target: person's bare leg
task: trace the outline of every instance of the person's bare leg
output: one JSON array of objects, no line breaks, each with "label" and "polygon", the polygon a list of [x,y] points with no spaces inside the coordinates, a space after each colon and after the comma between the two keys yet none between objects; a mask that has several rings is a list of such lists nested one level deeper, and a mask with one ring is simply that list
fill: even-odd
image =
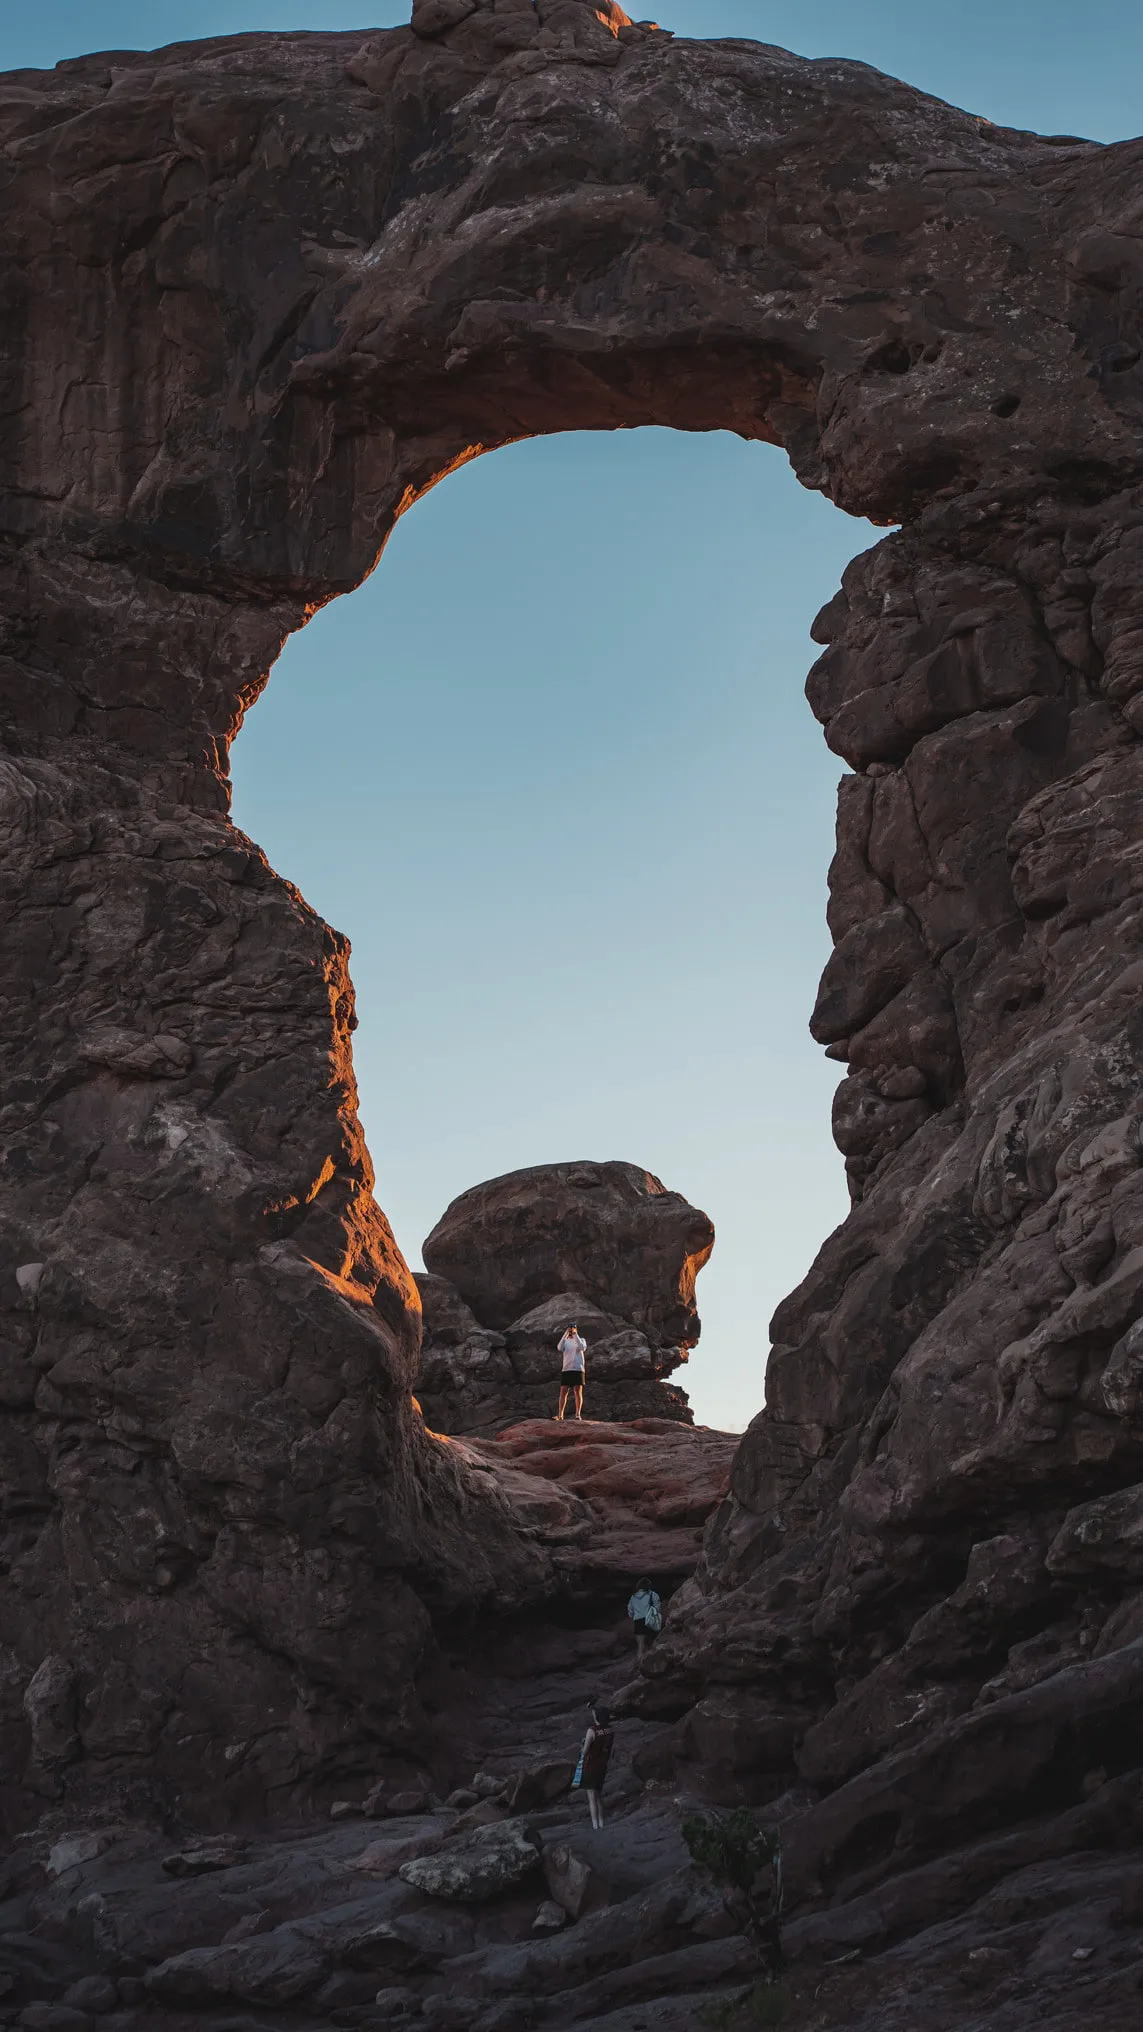
[{"label": "person's bare leg", "polygon": [[577,1421],[582,1420],[583,1386],[574,1387],[573,1395],[574,1399],[574,1416]]},{"label": "person's bare leg", "polygon": [[564,1420],[569,1391],[567,1386],[561,1386],[558,1411],[556,1415],[559,1420]]},{"label": "person's bare leg", "polygon": [[645,1650],[645,1638],[643,1634],[638,1634],[636,1638],[637,1652],[637,1663],[641,1663],[643,1659]]},{"label": "person's bare leg", "polygon": [[600,1829],[603,1824],[600,1795],[596,1790],[588,1788],[588,1799],[593,1829]]}]

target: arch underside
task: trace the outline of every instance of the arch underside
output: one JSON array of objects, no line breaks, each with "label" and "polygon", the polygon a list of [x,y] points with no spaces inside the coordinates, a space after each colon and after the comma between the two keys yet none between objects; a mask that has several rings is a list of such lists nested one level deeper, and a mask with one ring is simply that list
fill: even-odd
[{"label": "arch underside", "polygon": [[[691,1603],[655,1650],[654,1700],[765,1699],[797,1718],[803,1768],[826,1792],[885,1751],[910,1688],[951,1665],[968,1560],[1034,1570],[1042,1621],[1135,1634],[1128,1502],[1143,1444],[1134,1337],[1141,1225],[1138,826],[1143,685],[1139,147],[1049,142],[991,127],[859,66],[608,29],[562,0],[570,40],[546,41],[545,7],[507,44],[486,6],[442,34],[248,36],[13,75],[3,101],[2,821],[6,830],[2,1441],[15,1503],[6,1584],[8,1801],[130,1767],[171,1775],[200,1801],[303,1794],[358,1746],[416,1739],[416,1673],[431,1610],[473,1600],[522,1605],[551,1585],[547,1557],[410,1412],[419,1330],[415,1289],[382,1213],[355,1114],[347,949],[228,820],[227,747],[288,632],[370,570],[399,512],[462,459],[525,434],[655,422],[781,443],[803,482],[898,532],[854,563],[820,621],[810,703],[845,763],[829,918],[835,941],[812,1029],[847,1070],[836,1113],[855,1209],[776,1318],[765,1408],[744,1440]],[[1023,1595],[999,1578],[962,1677],[1000,1673]],[[757,1797],[790,1781],[790,1751],[731,1775]],[[257,1742],[236,1781],[224,1745]]]}]

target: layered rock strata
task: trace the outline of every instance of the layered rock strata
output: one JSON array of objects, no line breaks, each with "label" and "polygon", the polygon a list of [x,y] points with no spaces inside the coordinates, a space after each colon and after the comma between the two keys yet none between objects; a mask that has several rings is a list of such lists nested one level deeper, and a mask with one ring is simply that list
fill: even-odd
[{"label": "layered rock strata", "polygon": [[495,1471],[498,1486],[520,1516],[532,1524],[552,1558],[554,1574],[566,1599],[623,1604],[633,1585],[644,1574],[664,1593],[692,1576],[700,1560],[704,1527],[726,1492],[737,1442],[734,1435],[650,1416],[630,1423],[609,1422],[587,1431],[566,1422],[527,1421],[489,1438],[462,1441],[463,1456]]},{"label": "layered rock strata", "polygon": [[714,1232],[709,1218],[636,1165],[579,1163],[529,1168],[473,1188],[453,1202],[422,1247],[428,1272],[417,1274],[424,1333],[417,1397],[430,1428],[443,1433],[490,1432],[555,1410],[561,1370],[558,1342],[573,1321],[588,1345],[586,1415],[594,1420],[692,1419],[686,1393],[663,1380],[685,1362],[700,1333],[694,1283],[713,1246]]},{"label": "layered rock strata", "polygon": [[400,511],[459,462],[530,432],[649,424],[727,429],[785,447],[801,481],[898,532],[854,564],[824,616],[811,700],[846,763],[818,1036],[847,1070],[836,1113],[855,1209],[777,1317],[766,1403],[642,1688],[670,1740],[661,1753],[723,1796],[783,1797],[801,1829],[792,1884],[875,1939],[925,1923],[929,1865],[969,1903],[1044,1843],[1136,1842],[1140,1258],[1140,532],[1143,528],[1142,149],[999,130],[852,63],[809,62],[748,42],[688,45],[576,0],[425,5],[410,29],[368,36],[246,36],[11,75],[0,92],[0,554],[4,844],[2,1178],[4,1669],[0,1682],[8,1796],[140,1772],[225,1802],[285,1796],[417,1722],[413,1690],[430,1603],[525,1602],[551,1575],[492,1484],[424,1436],[414,1414],[418,1295],[379,1212],[354,1113],[346,950],[227,821],[226,750],[287,632],[368,572]]}]

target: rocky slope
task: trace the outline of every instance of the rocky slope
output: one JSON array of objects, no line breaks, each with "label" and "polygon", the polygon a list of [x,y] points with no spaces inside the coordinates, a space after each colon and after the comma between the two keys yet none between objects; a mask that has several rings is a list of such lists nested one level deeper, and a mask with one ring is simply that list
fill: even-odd
[{"label": "rocky slope", "polygon": [[183,2032],[395,2026],[515,2029],[539,2022],[592,2022],[628,1997],[655,1997],[666,1979],[691,1991],[749,1965],[724,1915],[690,1870],[673,1801],[640,1771],[641,1752],[654,1750],[656,1727],[630,1716],[621,1723],[608,1792],[610,1826],[593,1836],[584,1801],[568,1791],[591,1699],[623,1698],[635,1661],[624,1605],[633,1576],[646,1567],[665,1592],[695,1570],[704,1522],[725,1490],[735,1439],[661,1420],[636,1425],[520,1425],[497,1440],[450,1443],[475,1477],[496,1479],[526,1531],[549,1552],[557,1575],[547,1601],[524,1616],[471,1612],[441,1619],[418,1678],[422,1723],[417,1739],[352,1776],[325,1829],[280,1815],[271,1826],[247,1816],[238,1832],[194,1839],[175,1799],[149,1814],[139,1801],[49,1809],[0,1869],[0,2021],[52,2032]]},{"label": "rocky slope", "polygon": [[444,1433],[495,1432],[529,1417],[550,1415],[558,1402],[559,1338],[573,1320],[588,1345],[588,1409],[592,1419],[691,1418],[686,1394],[662,1380],[685,1362],[701,1331],[695,1304],[695,1279],[714,1245],[710,1219],[634,1165],[582,1163],[533,1167],[471,1189],[453,1202],[422,1247],[428,1272],[416,1275],[424,1323],[417,1396],[430,1429]]},{"label": "rocky slope", "polygon": [[[695,2032],[711,2005],[730,2007],[752,1980],[753,1965],[719,1898],[690,1865],[679,1824],[690,1800],[665,1773],[662,1730],[633,1712],[632,1643],[621,1607],[633,1553],[665,1583],[694,1569],[698,1532],[684,1546],[675,1516],[708,1512],[734,1449],[730,1439],[660,1422],[658,1429],[521,1427],[495,1442],[454,1442],[488,1466],[508,1457],[522,1514],[564,1567],[561,1595],[526,1616],[442,1622],[420,1683],[425,1724],[418,1744],[349,1787],[324,1826],[283,1816],[204,1841],[169,1802],[167,1814],[51,1808],[8,1857],[0,1883],[0,2023],[46,2032],[289,2032],[524,2032],[567,2025],[588,2032]],[[832,1898],[826,1887],[837,1852],[837,1802],[823,1818],[803,1786],[773,1805],[784,1828],[794,1911],[784,1931],[790,1966],[772,2001],[805,2032],[913,2032],[920,2020],[942,2032],[1004,2032],[1034,2022],[1065,2032],[1099,2021],[1115,2032],[1135,2028],[1143,1985],[1143,1867],[1131,1856],[1142,1798],[1138,1771],[1122,1778],[1092,1773],[1079,1809],[978,1839],[895,1882],[878,1883],[873,1854]],[[601,1834],[568,1786],[590,1700],[610,1698],[621,1714]],[[990,1743],[961,1746],[962,1791],[997,1789],[998,1758],[1018,1755],[1036,1717],[997,1710]],[[649,1490],[673,1484],[674,1510],[650,1519]],[[906,1777],[902,1792],[916,1812],[925,1796]]]},{"label": "rocky slope", "polygon": [[[555,1592],[574,1599],[594,1599],[607,1582],[620,1590],[646,1573],[661,1591],[692,1576],[699,1561],[705,1524],[726,1492],[738,1438],[709,1428],[681,1429],[676,1421],[649,1418],[626,1424],[528,1422],[506,1430],[496,1439],[471,1440],[459,1448],[467,1459],[490,1470],[520,1516],[530,1518],[538,1502],[544,1542],[551,1550]],[[562,1494],[572,1499],[561,1512],[554,1509]]]},{"label": "rocky slope", "polygon": [[959,1948],[932,1920],[992,1933],[1019,1968],[997,2029],[1118,2010],[1133,1894],[1093,1902],[1107,1977],[1051,1961],[1076,1885],[1130,1884],[1139,1761],[1143,1038],[1139,1030],[1143,473],[1143,148],[1006,132],[851,63],[805,61],[753,43],[689,44],[632,24],[609,0],[419,0],[411,28],[368,36],[246,36],[11,75],[0,88],[0,829],[4,843],[0,1242],[3,1802],[19,1825],[49,1796],[182,1796],[223,1814],[329,1797],[339,1775],[422,1739],[431,1616],[539,1614],[553,1557],[470,1460],[426,1438],[413,1407],[419,1297],[381,1212],[355,1114],[347,950],[227,821],[226,749],[289,630],[368,571],[401,509],[460,461],[529,432],[648,423],[729,429],[784,446],[801,480],[899,532],[856,561],[822,617],[810,700],[845,763],[830,914],[835,943],[813,1029],[846,1071],[835,1115],[855,1208],[776,1319],[766,1401],[635,1701],[671,1785],[786,1806],[800,1923],[890,1949],[886,1986]]}]

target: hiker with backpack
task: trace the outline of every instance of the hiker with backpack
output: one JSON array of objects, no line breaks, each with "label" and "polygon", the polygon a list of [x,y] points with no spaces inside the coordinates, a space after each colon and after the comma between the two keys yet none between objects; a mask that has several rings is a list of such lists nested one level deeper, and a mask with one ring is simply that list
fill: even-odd
[{"label": "hiker with backpack", "polygon": [[607,1706],[592,1704],[591,1721],[585,1735],[572,1787],[581,1787],[587,1794],[593,1829],[600,1830],[603,1826],[601,1797],[613,1745],[612,1716]]},{"label": "hiker with backpack", "polygon": [[641,1577],[636,1584],[636,1588],[627,1605],[627,1615],[633,1621],[637,1650],[637,1662],[642,1662],[647,1643],[655,1638],[662,1629],[663,1619],[661,1598],[647,1577]]}]

